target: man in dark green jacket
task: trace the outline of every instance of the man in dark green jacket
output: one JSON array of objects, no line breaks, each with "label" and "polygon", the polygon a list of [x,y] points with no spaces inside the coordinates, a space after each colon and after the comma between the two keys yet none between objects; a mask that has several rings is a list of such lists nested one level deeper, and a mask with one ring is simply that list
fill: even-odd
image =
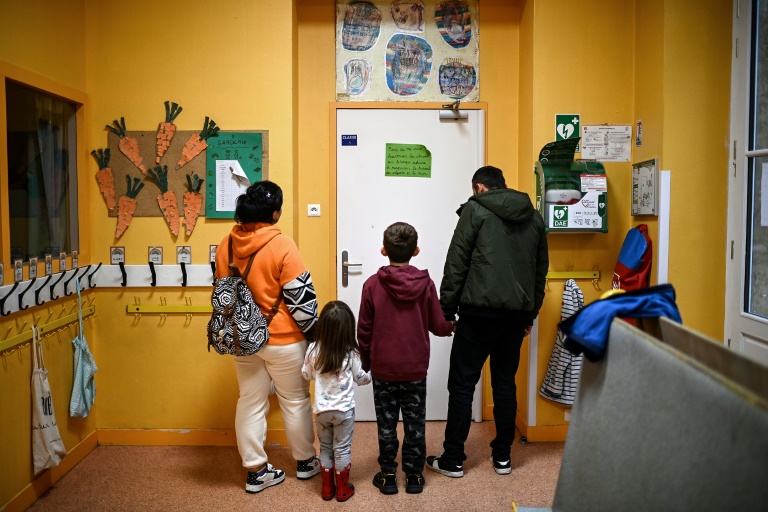
[{"label": "man in dark green jacket", "polygon": [[472,178],[473,195],[457,212],[460,217],[448,251],[440,293],[440,302],[446,319],[453,320],[458,311],[459,316],[451,352],[448,382],[449,401],[442,455],[427,457],[427,467],[450,477],[463,477],[464,445],[470,430],[473,394],[484,364],[489,355],[496,430],[496,437],[491,443],[491,461],[497,474],[509,474],[511,470],[511,447],[514,437],[517,404],[515,379],[522,341],[529,333],[543,301],[548,267],[548,253],[544,222],[539,212],[535,210],[527,194],[507,188],[501,169],[486,165],[477,171]]}]

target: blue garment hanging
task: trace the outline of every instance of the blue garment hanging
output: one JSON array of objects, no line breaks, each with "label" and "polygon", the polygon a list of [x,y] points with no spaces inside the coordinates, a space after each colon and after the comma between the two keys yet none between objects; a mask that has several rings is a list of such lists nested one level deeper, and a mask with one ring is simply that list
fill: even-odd
[{"label": "blue garment hanging", "polygon": [[615,317],[626,318],[654,318],[663,316],[682,324],[681,317],[675,301],[675,290],[670,283],[638,290],[626,292],[603,300],[595,301],[560,323],[559,327],[567,337],[564,342],[565,348],[575,354],[583,353],[591,361],[596,361],[602,358],[605,352],[611,323]]},{"label": "blue garment hanging", "polygon": [[97,371],[97,367],[86,340],[83,331],[82,308],[80,278],[77,277],[76,284],[78,299],[79,333],[72,341],[74,348],[74,364],[73,387],[69,411],[71,417],[87,417],[95,400],[95,382],[94,375]]}]

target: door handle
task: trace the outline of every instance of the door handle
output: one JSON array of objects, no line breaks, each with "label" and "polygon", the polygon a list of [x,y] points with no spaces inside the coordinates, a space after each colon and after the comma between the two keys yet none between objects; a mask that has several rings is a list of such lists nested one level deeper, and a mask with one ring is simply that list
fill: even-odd
[{"label": "door handle", "polygon": [[362,263],[348,263],[348,251],[344,250],[342,253],[342,286],[347,288],[348,284],[349,267],[353,267],[362,266]]}]

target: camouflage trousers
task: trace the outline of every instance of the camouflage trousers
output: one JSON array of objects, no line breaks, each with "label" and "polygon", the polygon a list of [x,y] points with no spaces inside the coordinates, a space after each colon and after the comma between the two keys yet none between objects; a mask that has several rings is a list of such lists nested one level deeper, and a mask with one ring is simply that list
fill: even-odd
[{"label": "camouflage trousers", "polygon": [[399,447],[397,428],[400,412],[403,418],[404,434],[402,452],[402,469],[406,474],[421,473],[425,465],[426,451],[425,428],[426,404],[426,379],[414,382],[382,381],[373,378],[374,400],[378,430],[379,452],[378,462],[384,473],[395,473],[398,465],[396,461]]}]

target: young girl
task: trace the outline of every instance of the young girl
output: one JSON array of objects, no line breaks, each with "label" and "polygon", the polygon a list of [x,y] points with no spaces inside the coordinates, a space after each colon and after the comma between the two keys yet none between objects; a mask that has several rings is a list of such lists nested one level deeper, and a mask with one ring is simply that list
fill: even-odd
[{"label": "young girl", "polygon": [[[335,494],[337,501],[347,501],[354,493],[354,486],[349,483],[351,460],[351,444],[354,431],[354,414],[355,402],[352,381],[360,385],[370,384],[371,374],[362,370],[356,335],[355,317],[348,305],[340,301],[331,301],[322,309],[315,331],[315,341],[309,345],[301,372],[306,380],[315,380],[313,411],[316,416],[317,433],[320,444],[320,457],[322,480],[322,498],[329,501]],[[335,464],[335,482],[334,477],[334,460]]]}]

